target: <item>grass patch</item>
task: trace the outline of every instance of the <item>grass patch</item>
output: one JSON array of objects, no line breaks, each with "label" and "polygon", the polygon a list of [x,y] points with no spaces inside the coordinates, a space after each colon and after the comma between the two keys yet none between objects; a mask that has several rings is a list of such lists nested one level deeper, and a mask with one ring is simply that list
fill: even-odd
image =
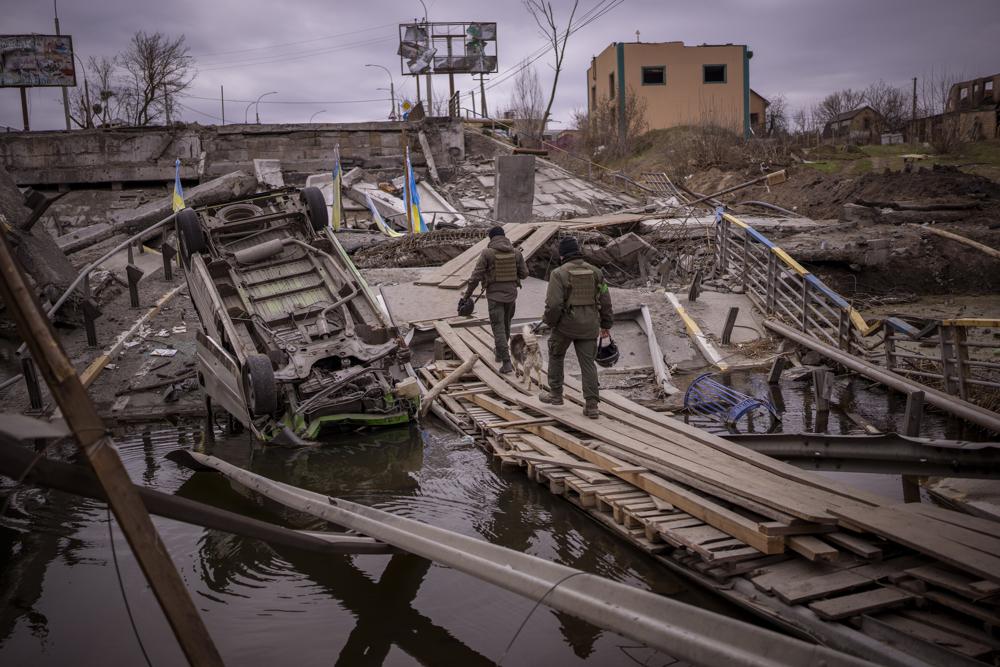
[{"label": "grass patch", "polygon": [[831,174],[839,172],[844,163],[835,161],[818,161],[814,162],[807,162],[802,165],[824,173]]}]

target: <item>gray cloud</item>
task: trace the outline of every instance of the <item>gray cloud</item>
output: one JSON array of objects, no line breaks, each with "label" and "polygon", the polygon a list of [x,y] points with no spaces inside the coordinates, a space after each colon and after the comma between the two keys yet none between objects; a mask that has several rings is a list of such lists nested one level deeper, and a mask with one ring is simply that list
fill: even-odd
[{"label": "gray cloud", "polygon": [[[260,106],[262,122],[300,122],[325,109],[316,119],[330,122],[368,120],[388,114],[385,72],[363,66],[370,62],[392,69],[397,88],[407,99],[416,96],[413,78],[400,75],[396,48],[397,24],[423,15],[418,0],[329,3],[312,0],[278,3],[268,0],[115,0],[63,2],[59,10],[63,33],[72,34],[78,56],[112,55],[125,48],[131,33],[141,30],[185,35],[198,64],[198,76],[184,104],[183,120],[207,123],[218,122],[220,85],[225,87],[227,122],[242,122],[247,103],[263,92],[279,91]],[[934,0],[710,0],[698,2],[629,0],[571,37],[553,117],[568,125],[573,111],[586,105],[585,71],[591,58],[613,41],[632,41],[638,29],[642,41],[683,41],[687,43],[747,43],[753,51],[751,85],[766,97],[784,93],[793,109],[815,102],[828,92],[845,87],[862,88],[879,78],[902,86],[934,69],[983,76],[1000,70],[996,38],[1000,31],[1000,4],[995,0],[964,0],[945,3]],[[545,42],[520,2],[428,0],[430,19],[497,21],[501,74],[540,48]],[[52,32],[51,5],[35,0],[2,0],[3,33]],[[32,129],[59,129],[64,126],[59,89],[33,89],[29,92]],[[18,91],[4,88],[0,92],[0,125],[21,127]],[[486,92],[491,111],[505,107],[512,86],[509,80]],[[552,71],[547,56],[535,64],[546,91],[551,83]],[[466,74],[456,77],[456,87],[466,93],[479,85]],[[437,76],[434,84],[435,96],[447,95],[447,76]],[[558,13],[567,16],[570,0],[553,0]],[[591,8],[598,0],[583,0],[580,12]],[[349,100],[378,100],[358,103],[338,103]]]}]

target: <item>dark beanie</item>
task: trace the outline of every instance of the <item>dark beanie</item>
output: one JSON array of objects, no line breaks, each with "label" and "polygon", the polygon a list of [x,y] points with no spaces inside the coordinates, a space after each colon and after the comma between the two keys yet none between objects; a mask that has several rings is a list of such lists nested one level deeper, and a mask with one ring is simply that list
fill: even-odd
[{"label": "dark beanie", "polygon": [[580,255],[580,250],[579,245],[576,239],[572,237],[565,237],[559,241],[559,253],[560,257],[565,258],[575,255]]},{"label": "dark beanie", "polygon": [[500,226],[494,226],[489,230],[488,235],[489,238],[492,239],[498,236],[505,236],[504,229]]}]

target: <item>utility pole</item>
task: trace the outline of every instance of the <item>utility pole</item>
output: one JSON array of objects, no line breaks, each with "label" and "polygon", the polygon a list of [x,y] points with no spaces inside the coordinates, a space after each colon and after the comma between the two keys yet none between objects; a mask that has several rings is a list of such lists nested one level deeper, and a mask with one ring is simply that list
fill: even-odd
[{"label": "utility pole", "polygon": [[913,82],[912,103],[912,115],[911,120],[915,121],[917,114],[917,77],[913,77],[912,82]]},{"label": "utility pole", "polygon": [[[71,130],[71,125],[69,103],[67,87],[62,85],[62,94],[64,109],[66,130]],[[60,26],[58,17],[57,0],[53,0],[54,10],[54,16],[55,32],[57,36],[60,35]],[[27,128],[27,120],[25,120],[25,131]],[[26,112],[25,114],[25,119],[27,118]]]},{"label": "utility pole", "polygon": [[166,125],[171,125],[171,116],[170,101],[166,84],[164,84],[163,89],[164,101],[164,105],[166,120]]},{"label": "utility pole", "polygon": [[22,86],[19,87],[22,110],[23,130],[27,132],[30,131],[29,114],[28,108],[27,91],[26,87]]},{"label": "utility pole", "polygon": [[223,85],[220,85],[220,92],[221,110],[222,124],[225,125],[225,112],[224,93],[224,89]]},{"label": "utility pole", "polygon": [[480,93],[481,97],[480,102],[482,116],[485,118],[489,116],[488,115],[484,83],[484,74],[480,72]]}]

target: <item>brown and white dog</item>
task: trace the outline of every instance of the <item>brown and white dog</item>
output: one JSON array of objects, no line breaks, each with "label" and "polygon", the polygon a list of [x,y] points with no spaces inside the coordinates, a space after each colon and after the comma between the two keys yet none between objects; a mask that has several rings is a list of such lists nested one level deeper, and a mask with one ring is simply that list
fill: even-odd
[{"label": "brown and white dog", "polygon": [[523,378],[525,389],[530,391],[532,374],[537,375],[537,382],[541,387],[541,360],[537,338],[530,325],[524,325],[520,333],[512,333],[509,344],[510,354],[513,365],[518,376]]}]

